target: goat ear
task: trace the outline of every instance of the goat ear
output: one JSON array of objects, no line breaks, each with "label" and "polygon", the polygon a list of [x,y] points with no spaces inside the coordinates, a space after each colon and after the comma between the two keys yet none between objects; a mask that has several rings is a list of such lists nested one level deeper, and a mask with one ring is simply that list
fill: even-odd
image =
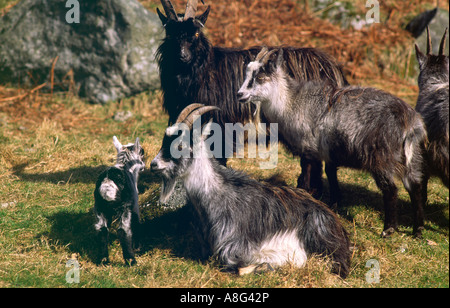
[{"label": "goat ear", "polygon": [[210,10],[210,6],[208,4],[208,6],[204,13],[203,13],[199,16],[195,18],[200,21],[202,25],[203,26],[204,26],[207,20]]},{"label": "goat ear", "polygon": [[119,152],[120,152],[122,148],[122,144],[119,141],[116,136],[113,136],[113,142],[115,147],[118,153]]},{"label": "goat ear", "polygon": [[282,50],[281,48],[279,52],[277,57],[277,50],[275,49],[273,49],[267,53],[262,61],[268,63],[271,71],[273,72],[277,70],[280,66],[282,64],[283,54]]},{"label": "goat ear", "polygon": [[159,9],[158,7],[157,9],[157,13],[164,27],[165,27],[168,21],[168,19]]},{"label": "goat ear", "polygon": [[138,137],[137,136],[134,146],[134,151],[139,154],[139,150],[141,146],[140,147],[140,142]]},{"label": "goat ear", "polygon": [[422,69],[427,59],[427,56],[422,53],[419,48],[417,44],[415,44],[416,56],[417,60],[419,64],[419,68]]}]

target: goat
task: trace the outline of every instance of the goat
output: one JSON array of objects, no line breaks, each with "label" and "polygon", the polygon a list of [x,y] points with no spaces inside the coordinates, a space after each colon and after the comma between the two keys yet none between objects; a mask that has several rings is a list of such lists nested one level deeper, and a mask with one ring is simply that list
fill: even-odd
[{"label": "goat", "polygon": [[[167,199],[171,195],[173,184],[177,178],[181,179],[200,225],[200,232],[205,251],[209,251],[221,261],[227,270],[237,270],[241,274],[249,273],[279,266],[291,261],[295,266],[302,266],[311,254],[331,256],[332,262],[332,271],[345,278],[348,274],[350,262],[349,240],[347,234],[335,214],[319,201],[314,199],[302,189],[293,189],[286,186],[281,187],[256,181],[243,173],[223,166],[210,155],[210,148],[204,139],[210,134],[211,119],[201,132],[191,131],[195,119],[208,112],[219,110],[218,106],[204,106],[200,104],[192,104],[183,110],[173,126],[167,127],[160,151],[151,162],[151,169],[162,177],[161,201]],[[183,147],[186,154],[177,159],[171,153],[178,147]],[[189,142],[180,141],[177,135],[181,129],[183,138],[189,136]],[[198,155],[192,155],[195,150]]]},{"label": "goat", "polygon": [[446,29],[441,41],[438,55],[432,55],[431,39],[427,27],[428,40],[426,56],[422,53],[417,45],[415,45],[417,59],[419,64],[420,72],[418,79],[419,89],[419,96],[417,102],[416,109],[423,117],[427,130],[429,142],[426,153],[428,168],[426,168],[426,173],[425,188],[430,175],[438,176],[447,188],[449,187],[449,56],[444,56],[445,42],[448,29]]},{"label": "goat", "polygon": [[337,177],[337,167],[344,166],[369,171],[383,193],[385,216],[384,230],[381,236],[385,237],[397,230],[397,188],[394,182],[394,175],[400,177],[411,198],[414,210],[414,234],[420,236],[423,225],[423,209],[424,201],[422,193],[423,148],[426,141],[426,130],[420,115],[399,98],[380,90],[353,86],[338,88],[328,83],[319,81],[299,82],[289,77],[282,67],[283,49],[269,51],[263,48],[253,62],[249,63],[245,80],[238,93],[241,103],[260,101],[262,111],[270,122],[277,123],[285,145],[295,154],[307,153],[317,160],[325,161],[325,168],[330,188],[331,204],[338,203],[341,197]]},{"label": "goat", "polygon": [[[249,122],[265,122],[264,115],[260,115],[252,106],[244,106],[238,103],[236,93],[243,81],[246,66],[262,47],[253,47],[248,49],[226,48],[212,46],[211,42],[207,39],[202,30],[207,20],[210,10],[210,6],[200,15],[196,17],[198,0],[188,0],[187,8],[185,14],[177,14],[169,0],[161,0],[166,15],[157,10],[160,19],[165,28],[166,36],[157,52],[163,98],[163,106],[169,115],[169,124],[173,124],[182,109],[193,103],[199,103],[221,107],[222,113],[215,112],[212,116],[215,122],[224,127],[224,123],[240,123],[244,125]],[[297,80],[328,80],[337,86],[348,85],[340,66],[331,57],[317,49],[307,48],[283,47],[285,65],[287,73]],[[322,163],[318,161],[312,161],[307,157],[301,157],[302,173],[298,180],[299,186],[313,193],[314,197],[320,197],[322,190]],[[226,159],[224,154],[220,157],[215,157],[225,165]]]},{"label": "goat", "polygon": [[94,212],[96,219],[95,228],[98,233],[100,244],[100,262],[109,263],[108,242],[108,235],[113,216],[120,216],[120,221],[118,230],[118,234],[123,252],[123,257],[126,264],[132,265],[136,264],[135,256],[133,246],[137,246],[138,240],[140,217],[139,212],[137,183],[139,174],[144,168],[144,152],[137,138],[134,144],[122,145],[119,141],[115,135],[112,140],[117,151],[117,157],[116,164],[106,170],[99,176],[94,193],[95,202],[94,207]]}]

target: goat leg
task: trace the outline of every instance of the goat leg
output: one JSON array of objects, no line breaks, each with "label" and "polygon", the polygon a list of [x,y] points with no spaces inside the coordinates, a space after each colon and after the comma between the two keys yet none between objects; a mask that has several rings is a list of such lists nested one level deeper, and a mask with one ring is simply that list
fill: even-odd
[{"label": "goat leg", "polygon": [[304,189],[314,197],[314,198],[319,199],[321,198],[323,192],[322,173],[322,162],[319,160],[309,158],[302,154],[300,161],[302,172],[298,179],[298,183],[297,187]]}]

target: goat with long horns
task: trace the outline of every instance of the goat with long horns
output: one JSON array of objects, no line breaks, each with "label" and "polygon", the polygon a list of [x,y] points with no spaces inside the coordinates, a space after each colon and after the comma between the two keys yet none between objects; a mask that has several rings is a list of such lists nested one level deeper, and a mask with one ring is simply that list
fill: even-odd
[{"label": "goat with long horns", "polygon": [[[158,8],[157,12],[166,32],[166,36],[157,52],[163,96],[163,107],[169,114],[169,124],[173,124],[181,111],[187,106],[193,103],[199,103],[220,107],[222,113],[214,112],[210,115],[216,122],[224,128],[225,123],[240,123],[244,125],[250,122],[266,122],[265,115],[259,113],[254,106],[239,104],[236,94],[244,80],[245,68],[261,49],[261,46],[245,49],[214,47],[202,31],[210,11],[210,6],[201,14],[196,16],[198,1],[194,0],[188,0],[185,14],[177,14],[173,6],[169,0],[161,0],[165,15]],[[325,80],[338,87],[348,84],[339,65],[330,56],[315,48],[300,48],[284,46],[284,68],[288,74],[297,80]],[[320,197],[322,190],[322,163],[311,158],[306,155],[301,155],[302,173],[298,180],[299,187],[305,188],[316,197]],[[222,164],[226,163],[225,152],[218,158]]]},{"label": "goat with long horns", "polygon": [[419,95],[416,107],[416,111],[422,115],[426,126],[429,142],[426,153],[427,167],[425,171],[426,179],[426,184],[429,176],[438,176],[447,187],[449,187],[449,56],[444,56],[445,43],[448,29],[446,29],[441,41],[439,48],[438,55],[433,55],[429,30],[427,27],[427,51],[426,56],[422,53],[417,45],[415,45],[417,59],[419,63],[420,72],[418,80],[419,88]]},{"label": "goat with long horns", "polygon": [[[200,115],[220,109],[215,106],[204,106],[200,104],[192,104],[181,112],[174,125],[167,128],[160,151],[151,162],[151,169],[161,176],[163,183],[160,198],[164,200],[170,196],[176,179],[181,179],[193,208],[199,224],[196,228],[204,250],[217,257],[227,269],[236,270],[241,274],[272,268],[288,263],[301,267],[311,255],[329,256],[332,263],[332,271],[345,279],[349,271],[351,255],[347,233],[340,223],[338,217],[321,202],[313,198],[303,190],[257,181],[242,173],[229,168],[225,168],[209,155],[209,145],[205,141],[211,130],[210,122],[203,127],[201,134],[192,132],[193,123]],[[187,147],[189,155],[185,155],[175,160],[170,150],[180,146]],[[189,137],[189,142],[183,143],[177,135],[179,131]],[[194,147],[198,149],[197,155],[192,155]]]}]

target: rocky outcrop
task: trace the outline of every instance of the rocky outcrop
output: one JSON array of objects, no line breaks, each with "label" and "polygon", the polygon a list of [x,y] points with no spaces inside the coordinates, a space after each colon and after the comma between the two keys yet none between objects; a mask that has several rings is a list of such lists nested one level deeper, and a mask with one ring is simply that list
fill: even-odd
[{"label": "rocky outcrop", "polygon": [[155,61],[155,53],[164,35],[161,24],[156,14],[148,11],[137,0],[114,0],[92,1],[56,0],[23,0],[0,19],[0,82],[8,82],[35,85],[50,81],[50,75],[54,76],[53,84],[58,84],[71,75],[78,95],[96,103],[102,103],[128,96],[150,89],[159,87],[158,67]]}]

